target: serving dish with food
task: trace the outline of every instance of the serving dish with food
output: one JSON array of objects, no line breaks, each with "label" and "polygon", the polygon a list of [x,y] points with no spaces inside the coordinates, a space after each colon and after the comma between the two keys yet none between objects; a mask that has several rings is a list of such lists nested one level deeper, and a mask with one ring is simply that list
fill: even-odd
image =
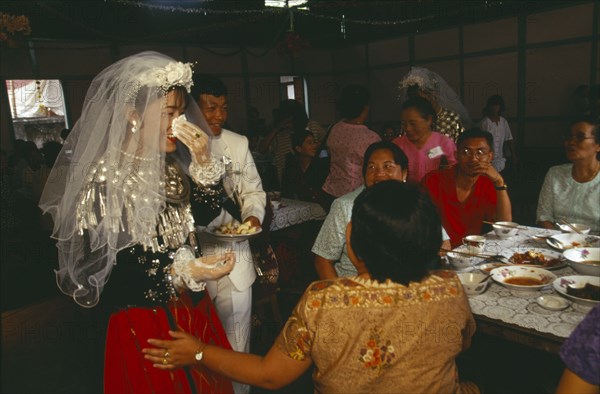
[{"label": "serving dish with food", "polygon": [[261,233],[262,229],[259,227],[252,227],[250,223],[248,222],[241,224],[237,222],[232,222],[217,226],[213,226],[205,228],[205,232],[215,237],[225,241],[238,242],[244,241]]},{"label": "serving dish with food", "polygon": [[553,287],[560,295],[577,303],[584,305],[593,306],[600,303],[600,277],[581,275],[574,275],[557,278],[553,283]]},{"label": "serving dish with food", "polygon": [[515,251],[513,250],[502,253],[508,260],[509,263],[515,265],[541,268],[553,270],[565,267],[568,263],[561,253],[545,249],[532,248],[521,251]]},{"label": "serving dish with food", "polygon": [[539,290],[547,286],[551,285],[553,281],[558,277],[551,272],[541,268],[526,266],[519,266],[514,265],[504,267],[496,268],[491,271],[491,276],[494,281],[512,290],[533,291]]}]

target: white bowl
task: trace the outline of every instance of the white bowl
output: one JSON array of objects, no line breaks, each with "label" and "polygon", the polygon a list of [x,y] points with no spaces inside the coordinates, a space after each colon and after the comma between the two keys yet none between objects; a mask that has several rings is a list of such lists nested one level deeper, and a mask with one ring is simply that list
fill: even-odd
[{"label": "white bowl", "polygon": [[540,290],[545,287],[551,285],[553,281],[558,277],[548,270],[533,267],[517,266],[508,266],[504,267],[496,268],[491,271],[492,279],[504,286],[512,290],[529,291],[533,291]]},{"label": "white bowl", "polygon": [[537,298],[536,301],[539,305],[546,309],[554,311],[558,311],[562,310],[566,308],[570,305],[570,302],[563,298],[557,296],[551,295],[544,295]]},{"label": "white bowl", "polygon": [[[569,223],[583,234],[587,234],[589,233],[591,228],[587,225],[578,223]],[[573,232],[577,233],[571,227],[565,224],[558,224],[558,225],[562,231],[570,233]]]},{"label": "white bowl", "polygon": [[600,248],[574,248],[564,251],[563,255],[569,262],[569,263],[574,270],[583,275],[600,276]]},{"label": "white bowl", "polygon": [[492,226],[496,235],[500,238],[508,238],[513,236],[517,234],[518,230],[518,223],[512,222],[502,221],[498,221],[500,222],[495,222]]},{"label": "white bowl", "polygon": [[458,270],[464,270],[472,267],[473,265],[481,260],[481,258],[460,254],[453,252],[448,252],[446,255],[451,266]]},{"label": "white bowl", "polygon": [[457,274],[465,290],[466,294],[470,295],[474,295],[483,293],[487,288],[488,284],[490,283],[490,279],[489,275],[477,272],[461,272]]}]

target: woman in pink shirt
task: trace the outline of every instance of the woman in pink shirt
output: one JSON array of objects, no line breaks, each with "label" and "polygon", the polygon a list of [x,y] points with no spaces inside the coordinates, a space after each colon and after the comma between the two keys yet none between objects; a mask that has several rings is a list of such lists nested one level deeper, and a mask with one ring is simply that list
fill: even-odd
[{"label": "woman in pink shirt", "polygon": [[339,107],[343,120],[335,124],[332,128],[326,142],[330,157],[330,165],[329,174],[322,188],[327,193],[336,198],[348,193],[361,185],[363,181],[362,172],[362,162],[365,151],[372,143],[380,141],[380,136],[363,124],[368,118],[369,110],[370,94],[367,88],[359,85],[348,85],[343,89]]},{"label": "woman in pink shirt", "polygon": [[424,175],[433,170],[437,170],[441,167],[454,165],[456,161],[455,155],[456,147],[454,142],[450,138],[430,129],[436,116],[433,106],[427,99],[420,97],[414,97],[404,102],[401,108],[402,127],[404,134],[393,141],[404,151],[409,160],[408,181],[420,182]]}]

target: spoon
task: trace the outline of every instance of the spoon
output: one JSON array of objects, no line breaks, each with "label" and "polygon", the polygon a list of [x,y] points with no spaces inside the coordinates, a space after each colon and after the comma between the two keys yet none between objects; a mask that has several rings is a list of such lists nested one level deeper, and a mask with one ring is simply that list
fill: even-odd
[{"label": "spoon", "polygon": [[550,237],[549,237],[547,238],[546,239],[546,243],[547,242],[552,246],[560,250],[562,250],[566,249],[565,244],[554,238]]},{"label": "spoon", "polygon": [[544,241],[552,236],[553,235],[547,235],[536,234],[532,235],[527,235],[531,238],[537,241]]}]

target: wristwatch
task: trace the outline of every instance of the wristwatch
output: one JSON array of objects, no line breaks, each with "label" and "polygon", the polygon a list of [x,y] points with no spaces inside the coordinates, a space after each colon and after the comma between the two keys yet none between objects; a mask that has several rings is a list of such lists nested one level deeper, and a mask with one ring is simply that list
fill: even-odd
[{"label": "wristwatch", "polygon": [[499,191],[503,190],[507,190],[507,188],[508,188],[506,184],[501,185],[503,186],[495,186],[495,189]]},{"label": "wristwatch", "polygon": [[198,360],[198,362],[202,360],[203,356],[203,350],[199,350],[199,351],[195,353],[195,358],[197,362]]}]

